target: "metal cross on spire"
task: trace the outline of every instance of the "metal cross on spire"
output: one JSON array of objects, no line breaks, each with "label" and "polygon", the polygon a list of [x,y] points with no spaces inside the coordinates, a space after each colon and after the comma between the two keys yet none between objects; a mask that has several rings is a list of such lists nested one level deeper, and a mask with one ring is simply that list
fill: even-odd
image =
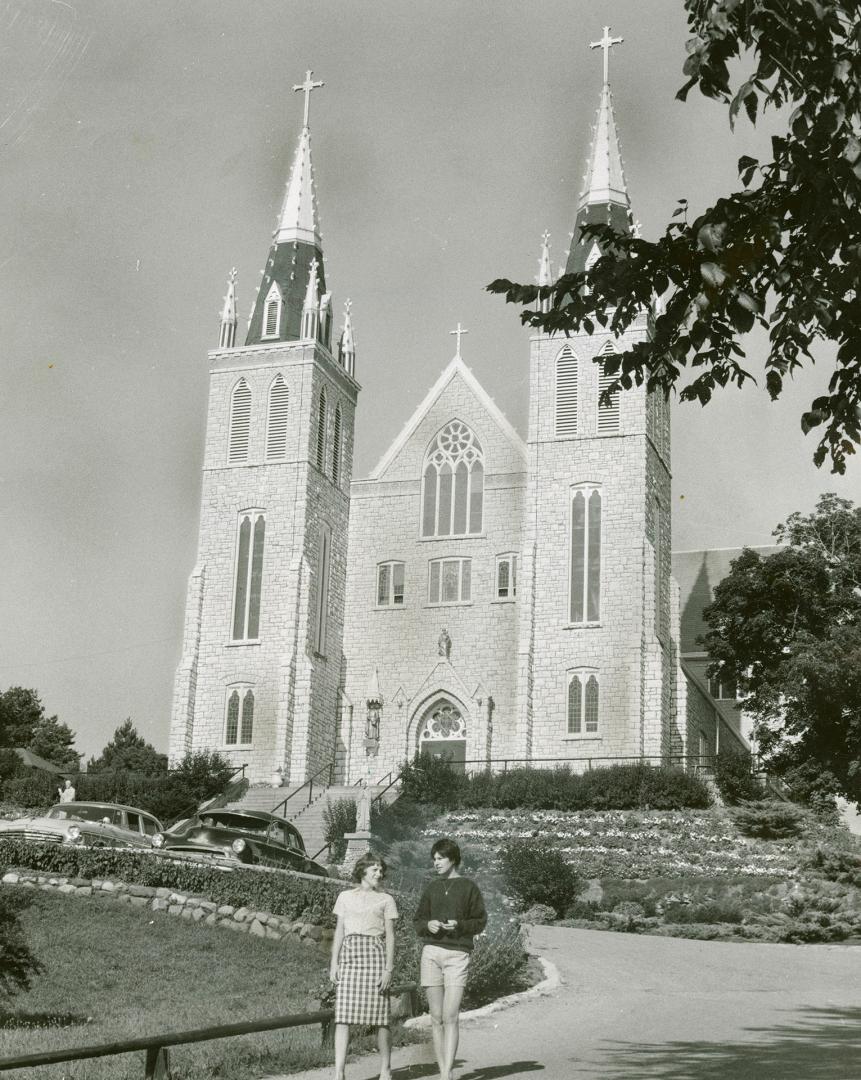
[{"label": "metal cross on spire", "polygon": [[612,46],[623,42],[623,37],[613,38],[610,35],[610,26],[604,26],[602,39],[589,44],[589,49],[602,48],[604,54],[603,59],[603,80],[604,84],[608,84],[609,80],[609,53]]},{"label": "metal cross on spire", "polygon": [[449,332],[451,336],[456,336],[456,357],[461,358],[461,339],[463,335],[469,332],[461,326],[459,321],[455,330]]},{"label": "metal cross on spire", "polygon": [[304,112],[303,127],[308,127],[309,123],[310,95],[313,90],[324,86],[323,81],[313,81],[312,77],[313,72],[309,69],[306,73],[305,81],[301,84],[293,85],[293,92],[304,91],[305,96],[304,103]]}]

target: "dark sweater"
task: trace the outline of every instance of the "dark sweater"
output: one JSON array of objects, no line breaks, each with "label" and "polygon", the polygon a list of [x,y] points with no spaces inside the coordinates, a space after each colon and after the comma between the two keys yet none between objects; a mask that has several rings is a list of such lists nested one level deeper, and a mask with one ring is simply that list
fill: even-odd
[{"label": "dark sweater", "polygon": [[[413,920],[417,935],[422,943],[449,949],[470,952],[473,947],[473,937],[485,929],[487,916],[481,892],[474,882],[466,877],[433,879],[426,887],[422,895]],[[456,919],[458,926],[452,931],[442,929],[436,934],[430,933],[427,923],[433,920],[444,922]]]}]

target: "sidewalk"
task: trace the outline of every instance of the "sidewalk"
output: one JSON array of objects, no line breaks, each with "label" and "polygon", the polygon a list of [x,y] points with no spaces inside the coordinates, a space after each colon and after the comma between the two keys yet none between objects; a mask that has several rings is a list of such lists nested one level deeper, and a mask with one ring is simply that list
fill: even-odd
[{"label": "sidewalk", "polygon": [[[813,1080],[861,1080],[861,1004],[858,992],[861,948],[832,945],[793,946],[708,942],[552,927],[532,927],[529,934],[532,950],[557,965],[564,982],[552,997],[535,998],[463,1024],[456,1080],[494,1080],[526,1078],[545,1080]],[[392,1067],[396,1080],[417,1080],[438,1075],[429,1043],[395,1050]],[[348,1080],[377,1080],[378,1058],[370,1056],[347,1065]],[[331,1080],[330,1068],[291,1075],[277,1080]]]}]

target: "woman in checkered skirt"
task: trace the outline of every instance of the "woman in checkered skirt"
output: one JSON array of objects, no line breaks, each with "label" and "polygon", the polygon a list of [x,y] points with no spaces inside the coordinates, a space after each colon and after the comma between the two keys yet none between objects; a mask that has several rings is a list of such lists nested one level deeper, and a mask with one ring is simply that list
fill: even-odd
[{"label": "woman in checkered skirt", "polygon": [[394,921],[399,916],[393,897],[379,888],[386,871],[385,861],[369,852],[357,861],[352,876],[356,887],[340,892],[333,907],[337,920],[329,975],[336,984],[335,1019],[335,1080],[343,1080],[351,1025],[377,1026],[381,1061],[380,1080],[391,1080],[390,1065],[391,1044],[389,987],[391,983],[394,959]]}]

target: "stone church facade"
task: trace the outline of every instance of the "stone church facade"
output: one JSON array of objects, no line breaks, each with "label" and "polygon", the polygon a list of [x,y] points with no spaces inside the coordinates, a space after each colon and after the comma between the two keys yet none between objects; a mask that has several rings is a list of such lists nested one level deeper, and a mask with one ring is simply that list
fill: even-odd
[{"label": "stone church facade", "polygon": [[[353,432],[359,390],[349,304],[337,342],[333,342],[331,297],[326,288],[311,157],[308,105],[314,82],[305,81],[305,117],[279,221],[243,346],[237,346],[234,283],[229,281],[218,350],[212,351],[198,556],[189,584],[183,650],[175,681],[170,752],[174,761],[190,750],[215,749],[246,769],[251,782],[268,781],[276,768],[294,785],[334,763],[341,782],[376,781],[418,751],[473,763],[578,761],[713,753],[727,723],[679,661],[679,594],[671,575],[670,420],[665,399],[638,388],[608,396],[603,357],[624,350],[646,333],[645,319],[619,340],[605,334],[532,337],[529,356],[529,419],[524,442],[462,360],[459,333],[456,354],[369,477],[352,480]],[[604,83],[575,230],[595,220],[633,227],[608,83]],[[566,269],[583,269],[601,252],[574,239]],[[545,235],[538,282],[552,283]]]}]

